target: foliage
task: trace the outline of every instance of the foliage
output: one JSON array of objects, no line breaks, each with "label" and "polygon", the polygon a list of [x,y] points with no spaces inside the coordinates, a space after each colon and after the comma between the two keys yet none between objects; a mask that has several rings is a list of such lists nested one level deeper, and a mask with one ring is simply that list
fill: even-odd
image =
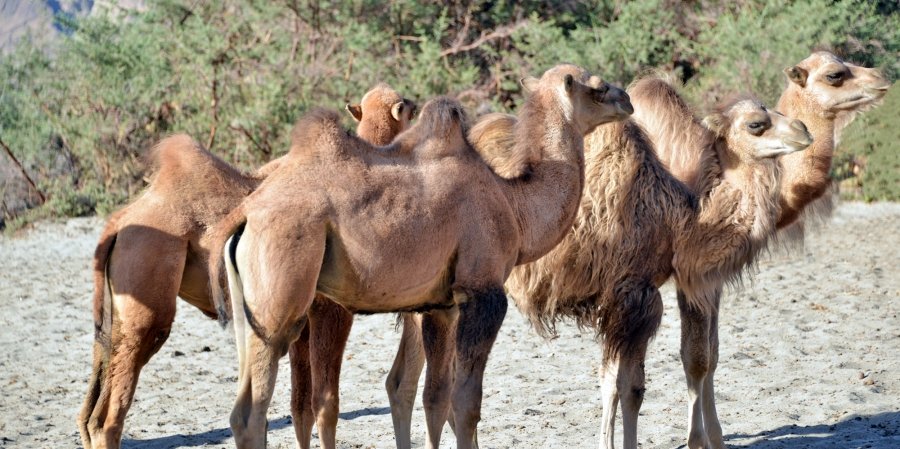
[{"label": "foliage", "polygon": [[842,141],[833,166],[833,177],[841,181],[841,195],[849,198],[870,201],[886,200],[891,201],[900,201],[900,151],[896,151],[900,139],[900,127],[898,127],[898,111],[900,111],[900,84],[895,83],[889,91],[880,107],[857,118],[842,135]]},{"label": "foliage", "polygon": [[[687,82],[684,92],[697,104],[709,104],[726,92],[750,89],[772,104],[784,83],[781,69],[799,60],[816,46],[832,47],[869,65],[881,65],[892,79],[900,73],[900,15],[895,3],[854,0],[748,0],[729,2],[657,0],[475,1],[398,0],[286,1],[226,0],[215,2],[160,0],[147,3],[146,11],[124,11],[114,7],[83,19],[58,18],[59,26],[67,30],[51,48],[38,48],[26,41],[0,61],[0,139],[10,147],[50,200],[31,216],[75,215],[112,209],[145,186],[142,153],[165,134],[185,131],[228,161],[244,168],[254,167],[286,151],[289,128],[302,112],[314,106],[339,108],[357,98],[374,83],[383,80],[419,102],[436,95],[453,94],[476,112],[514,109],[521,96],[517,80],[563,61],[578,63],[612,81],[625,85],[645,70],[655,68],[673,72]],[[37,206],[35,198],[18,185],[18,177],[0,172],[5,218],[21,214],[21,208]],[[897,116],[883,119],[896,124]]]}]

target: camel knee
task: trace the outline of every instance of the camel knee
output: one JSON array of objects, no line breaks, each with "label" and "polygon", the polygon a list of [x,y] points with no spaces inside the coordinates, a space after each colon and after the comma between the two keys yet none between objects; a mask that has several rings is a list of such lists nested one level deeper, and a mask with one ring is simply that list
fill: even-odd
[{"label": "camel knee", "polygon": [[712,359],[707,348],[694,348],[688,347],[686,348],[682,348],[681,355],[685,371],[691,378],[703,378],[710,372]]},{"label": "camel knee", "polygon": [[339,396],[332,392],[326,392],[324,393],[317,393],[314,395],[312,403],[314,412],[317,419],[333,420],[336,421],[339,413]]}]

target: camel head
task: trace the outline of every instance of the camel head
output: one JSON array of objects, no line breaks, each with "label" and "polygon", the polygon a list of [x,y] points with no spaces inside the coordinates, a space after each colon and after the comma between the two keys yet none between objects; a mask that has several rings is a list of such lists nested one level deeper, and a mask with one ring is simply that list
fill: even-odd
[{"label": "camel head", "polygon": [[528,77],[520,81],[526,92],[540,97],[550,103],[555,103],[562,111],[566,121],[570,122],[582,135],[586,135],[599,125],[610,122],[625,119],[633,113],[633,108],[625,91],[609,84],[579,67],[571,64],[561,64],[545,72],[540,79]]},{"label": "camel head", "polygon": [[830,114],[835,114],[842,111],[853,111],[872,104],[882,98],[890,87],[890,83],[877,69],[861,67],[847,62],[827,51],[820,51],[814,53],[799,63],[783,70],[790,82],[789,91],[794,90],[801,97],[817,105],[823,111]]},{"label": "camel head", "polygon": [[769,110],[756,99],[744,97],[728,101],[719,107],[716,112],[706,117],[702,123],[719,138],[723,140],[730,152],[746,163],[796,152],[804,149],[812,143],[812,137],[801,120],[791,119],[775,111]]},{"label": "camel head", "polygon": [[446,146],[457,147],[465,144],[468,131],[468,117],[462,105],[453,98],[442,96],[428,101],[421,110],[416,126],[418,133],[441,142]]},{"label": "camel head", "polygon": [[[417,108],[416,104],[410,100],[403,97],[385,83],[380,83],[366,93],[359,104],[355,105],[347,104],[346,109],[356,121],[360,123],[358,134],[365,140],[378,140],[379,135],[390,136],[395,136],[409,127]],[[376,144],[383,145],[390,143],[377,141]]]}]

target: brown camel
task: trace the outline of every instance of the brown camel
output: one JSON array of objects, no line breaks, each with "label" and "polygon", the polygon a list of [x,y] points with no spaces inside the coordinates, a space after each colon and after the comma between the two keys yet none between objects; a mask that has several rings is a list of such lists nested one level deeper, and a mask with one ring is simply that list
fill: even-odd
[{"label": "brown camel", "polygon": [[[444,99],[428,102],[416,125],[394,140],[403,157],[377,152],[369,145],[341,131],[333,114],[319,113],[307,117],[295,127],[295,136],[305,145],[308,157],[298,157],[270,177],[217,227],[221,232],[218,247],[223,253],[231,292],[239,359],[239,391],[231,421],[238,448],[265,446],[266,411],[271,398],[278,360],[297,337],[316,291],[354,312],[432,311],[423,316],[427,369],[425,397],[429,447],[436,447],[452,401],[459,449],[471,447],[480,412],[481,386],[488,355],[506,312],[503,283],[514,265],[538,258],[555,246],[575,217],[584,177],[583,136],[600,124],[628,116],[631,106],[622,90],[606,85],[576,66],[561,65],[524,84],[533,92],[522,108],[515,132],[516,147],[541,146],[540,157],[527,177],[506,180],[493,173],[465,139],[465,114],[456,102]],[[221,286],[213,281],[214,297],[219,311],[226,312]],[[211,272],[216,274],[223,258],[211,253]]]},{"label": "brown camel", "polygon": [[[847,64],[828,52],[816,52],[795,67],[784,70],[791,81],[779,101],[780,110],[809,124],[815,142],[803,153],[786,155],[778,159],[783,175],[776,228],[782,230],[778,235],[789,240],[802,239],[804,221],[797,221],[805,208],[813,208],[813,215],[819,210],[831,210],[830,195],[822,196],[830,183],[828,175],[835,142],[836,119],[841,114],[851,114],[869,107],[884,95],[888,85],[878,71]],[[703,146],[707,135],[672,86],[660,80],[650,78],[640,81],[628,89],[638,110],[634,120],[645,126],[658,151],[675,175],[702,194],[721,176],[722,168],[716,156]],[[718,358],[717,320],[700,328],[700,332],[710,332],[711,346],[703,386],[692,385],[692,374],[698,370],[683,353],[683,362],[689,386],[689,441],[702,441],[706,434],[713,447],[724,447],[715,411],[713,376]],[[698,323],[688,317],[682,323],[682,335],[695,335]],[[710,289],[716,296],[712,302],[718,304],[726,278],[721,278],[718,288]],[[679,282],[679,303],[689,293]]]},{"label": "brown camel", "polygon": [[[270,173],[281,163],[281,158],[269,163],[253,175],[244,175],[210,153],[185,134],[163,139],[149,154],[157,168],[148,190],[128,206],[112,214],[102,234],[94,256],[94,305],[95,334],[93,365],[87,393],[78,421],[84,447],[90,449],[119,447],[125,418],[133,397],[141,369],[165,342],[174,319],[177,295],[212,318],[217,315],[209,296],[207,261],[210,241],[208,229],[224,216],[255,188],[261,178]],[[354,115],[360,122],[361,137],[378,144],[386,144],[408,125],[415,106],[384,85],[379,85],[364,97],[362,105],[353,107]],[[137,263],[153,257],[154,264]]]},{"label": "brown camel", "polygon": [[[802,124],[766,110],[756,101],[745,99],[733,102],[706,120],[710,130],[703,138],[725,170],[701,199],[699,212],[694,194],[664,169],[643,131],[632,121],[601,126],[586,139],[587,158],[585,198],[572,230],[554,250],[535,262],[516,268],[506,285],[519,306],[544,334],[551,333],[557,317],[573,317],[582,327],[595,327],[604,340],[604,410],[602,447],[613,447],[613,425],[618,402],[621,397],[625,428],[625,447],[636,447],[636,420],[643,394],[643,361],[648,341],[657,328],[662,311],[658,287],[673,275],[693,295],[679,299],[687,320],[714,320],[717,309],[708,290],[720,279],[733,279],[765,244],[766,230],[775,229],[778,170],[773,157],[804,148],[811,140]],[[712,340],[698,340],[694,334],[684,334],[686,367],[701,364]],[[404,328],[401,352],[415,345],[414,332]],[[477,126],[469,136],[474,143],[485,139]],[[417,379],[410,377],[401,389],[414,388]],[[485,131],[503,135],[495,126],[485,125]],[[703,327],[694,327],[702,336]]]},{"label": "brown camel", "polygon": [[[551,333],[558,317],[572,317],[581,326],[595,328],[603,340],[604,353],[602,391],[604,408],[601,447],[612,448],[615,413],[620,400],[622,406],[625,448],[637,448],[637,419],[644,392],[644,362],[647,346],[661,319],[662,305],[658,288],[672,275],[694,294],[680,299],[681,313],[699,321],[714,319],[718,305],[710,302],[709,287],[738,275],[746,262],[765,246],[767,225],[773,227],[777,215],[778,173],[773,157],[805,148],[812,141],[802,124],[766,109],[753,99],[740,99],[729,103],[706,120],[713,137],[709,140],[724,169],[721,180],[699,199],[699,212],[689,191],[665,170],[641,129],[632,122],[601,127],[586,139],[588,159],[586,198],[572,231],[550,254],[532,264],[515,269],[507,285],[516,302],[542,333]],[[705,363],[701,356],[709,352],[710,340],[698,339],[693,335],[682,335],[685,356],[690,366]],[[689,441],[689,448],[699,447],[695,441]]]}]

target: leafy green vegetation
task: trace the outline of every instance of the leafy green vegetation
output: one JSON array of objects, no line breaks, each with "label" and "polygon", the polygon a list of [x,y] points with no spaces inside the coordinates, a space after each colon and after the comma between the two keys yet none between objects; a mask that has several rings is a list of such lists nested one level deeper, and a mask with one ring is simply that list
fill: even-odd
[{"label": "leafy green vegetation", "polygon": [[[521,97],[517,80],[563,61],[575,62],[623,86],[645,70],[656,68],[673,73],[686,81],[685,92],[695,104],[710,104],[728,92],[750,90],[772,104],[785,84],[780,70],[805,57],[815,47],[830,47],[863,64],[881,66],[892,80],[900,73],[900,12],[895,2],[851,0],[744,0],[736,2],[683,2],[671,0],[611,1],[477,1],[473,2],[352,0],[321,2],[234,0],[207,2],[163,0],[149,2],[143,12],[114,9],[82,19],[57,18],[68,32],[48,48],[38,48],[27,40],[0,60],[0,139],[14,153],[48,199],[43,206],[15,171],[0,172],[3,218],[21,223],[37,217],[78,215],[107,211],[126,201],[145,185],[142,153],[163,135],[185,131],[231,163],[248,169],[286,152],[289,128],[302,112],[313,106],[339,108],[357,98],[377,81],[385,81],[409,97],[424,100],[441,93],[455,95],[475,112],[513,110]],[[872,185],[865,198],[896,199],[896,169],[865,173],[859,180]],[[896,147],[873,141],[876,133],[861,133],[854,148],[869,148],[867,170],[874,170],[874,160],[896,168]],[[878,122],[864,121],[856,125],[883,124],[888,133],[898,127],[898,117],[884,106]]]},{"label": "leafy green vegetation", "polygon": [[868,201],[900,201],[900,152],[898,148],[900,142],[900,87],[895,83],[886,96],[881,106],[857,118],[844,132],[833,165],[832,177],[841,181],[841,193],[843,197]]}]

